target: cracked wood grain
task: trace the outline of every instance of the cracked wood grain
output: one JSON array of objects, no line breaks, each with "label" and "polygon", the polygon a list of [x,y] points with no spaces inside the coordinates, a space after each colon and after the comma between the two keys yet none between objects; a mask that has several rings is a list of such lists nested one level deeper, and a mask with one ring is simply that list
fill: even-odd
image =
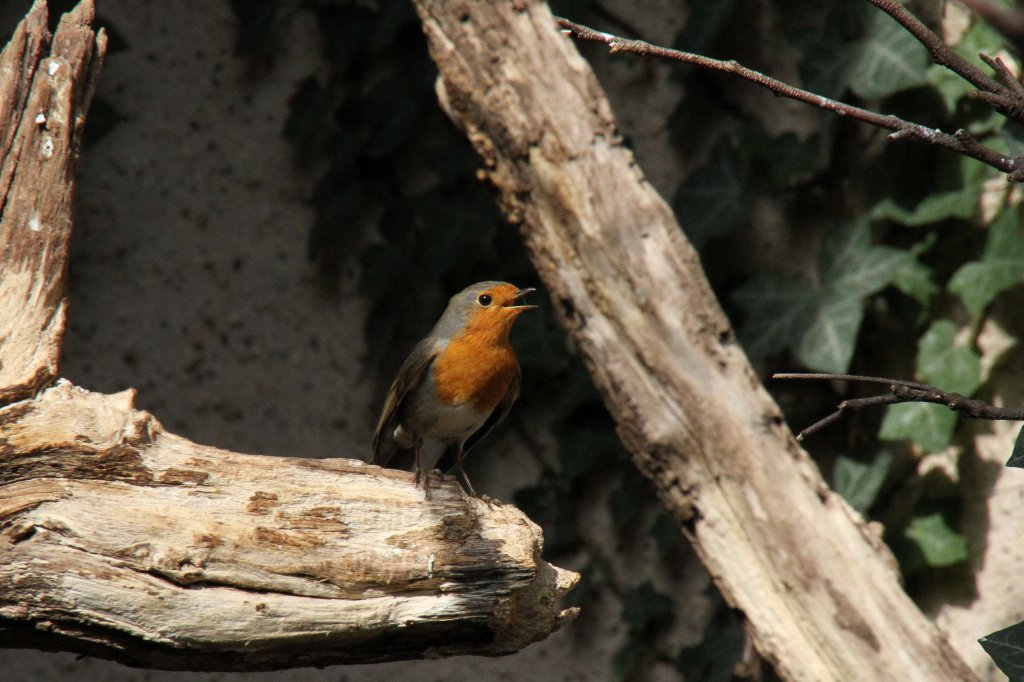
[{"label": "cracked wood grain", "polygon": [[349,460],[312,460],[240,454],[203,446],[166,432],[151,414],[133,408],[134,391],[111,395],[92,393],[62,381],[33,398],[0,409],[0,640],[6,645],[81,652],[144,667],[199,670],[253,670],[463,654],[494,655],[510,653],[544,637],[576,614],[576,609],[561,610],[556,603],[579,577],[541,561],[542,531],[517,509],[467,497],[453,479],[435,485],[427,502],[408,474]]}]

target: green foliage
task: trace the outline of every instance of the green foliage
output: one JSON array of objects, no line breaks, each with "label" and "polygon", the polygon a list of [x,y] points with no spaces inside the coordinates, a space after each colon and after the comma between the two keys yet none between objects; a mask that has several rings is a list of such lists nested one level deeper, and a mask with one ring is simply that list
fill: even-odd
[{"label": "green foliage", "polygon": [[846,456],[839,456],[833,470],[833,487],[855,510],[865,515],[875,501],[884,483],[893,459],[892,454],[886,451],[881,451],[869,462]]},{"label": "green foliage", "polygon": [[[923,380],[940,388],[970,396],[980,384],[980,357],[973,349],[956,341],[957,328],[951,320],[936,320],[920,340],[917,358],[917,370]],[[890,406],[887,412],[879,433],[880,437],[887,440],[910,439],[928,451],[937,451],[948,445],[956,425],[958,415],[941,405],[914,402]]]},{"label": "green foliage", "polygon": [[957,415],[941,405],[914,402],[895,405],[888,409],[879,432],[879,437],[885,440],[911,440],[927,451],[932,452],[940,450],[950,443],[957,421]]},{"label": "green foliage", "polygon": [[926,565],[932,567],[948,567],[964,561],[968,558],[967,540],[962,535],[951,528],[942,512],[937,511],[926,515],[915,516],[904,532],[904,536],[917,546]]},{"label": "green foliage", "polygon": [[733,298],[747,316],[739,331],[739,336],[748,354],[756,359],[790,347],[801,364],[811,369],[841,373],[848,369],[863,316],[865,298],[880,291],[892,282],[898,270],[913,259],[910,253],[889,247],[871,245],[870,228],[866,222],[858,221],[831,231],[826,235],[818,255],[818,272],[814,283],[790,275],[768,275],[753,278],[734,292]]},{"label": "green foliage", "polygon": [[973,185],[964,188],[928,196],[912,209],[905,208],[891,198],[884,198],[874,206],[871,215],[873,219],[886,219],[908,226],[918,226],[930,224],[953,218],[969,219],[976,213],[980,192],[980,185]]},{"label": "green foliage", "polygon": [[943,389],[969,395],[980,385],[980,357],[973,349],[956,341],[957,329],[953,322],[946,320],[938,320],[932,324],[920,341],[917,361],[918,369],[928,382]]},{"label": "green foliage", "polygon": [[884,98],[897,92],[924,84],[925,80],[924,72],[930,61],[927,49],[893,19],[883,12],[872,12],[864,38],[855,47],[849,70],[850,74],[849,87],[858,96],[868,99]]},{"label": "green foliage", "polygon": [[1014,207],[1005,209],[988,228],[988,241],[981,259],[967,263],[958,270],[950,280],[948,287],[951,292],[959,295],[970,312],[978,314],[999,294],[1024,280],[1024,236],[1021,232],[1019,209]]},{"label": "green foliage", "polygon": [[[955,114],[974,90],[974,86],[944,66],[933,64],[926,69],[926,79],[940,95],[949,115]],[[955,51],[969,61],[976,62],[978,53],[994,54],[1003,44],[1004,40],[988,23],[979,21],[974,23],[954,47]]]},{"label": "green foliage", "polygon": [[892,282],[894,287],[915,300],[924,308],[928,306],[934,296],[939,292],[939,288],[933,279],[934,273],[932,268],[921,262],[919,258],[933,246],[936,240],[935,235],[931,233],[929,236],[913,245],[909,251],[912,257],[896,268]]},{"label": "green foliage", "polygon": [[746,188],[740,181],[737,169],[740,162],[738,155],[730,144],[723,142],[716,147],[709,162],[682,184],[676,194],[674,204],[675,212],[685,232],[696,247],[700,248],[711,239],[723,236],[743,224],[748,218],[750,206],[744,199]]},{"label": "green foliage", "polygon": [[990,656],[1002,672],[1012,681],[1024,679],[1024,622],[1022,622],[990,634],[979,639],[979,643]]}]

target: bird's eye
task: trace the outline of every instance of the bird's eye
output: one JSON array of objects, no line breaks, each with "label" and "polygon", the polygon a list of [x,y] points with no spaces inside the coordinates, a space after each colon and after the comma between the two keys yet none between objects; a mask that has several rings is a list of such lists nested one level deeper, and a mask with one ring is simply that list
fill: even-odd
[{"label": "bird's eye", "polygon": [[478,302],[481,306],[485,307],[489,306],[492,302],[492,297],[487,294],[483,294],[478,297]]}]

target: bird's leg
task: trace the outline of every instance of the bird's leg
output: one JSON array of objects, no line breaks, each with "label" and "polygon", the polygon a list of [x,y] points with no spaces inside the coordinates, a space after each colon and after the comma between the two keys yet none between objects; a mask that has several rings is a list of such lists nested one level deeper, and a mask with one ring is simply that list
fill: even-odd
[{"label": "bird's leg", "polygon": [[414,484],[418,486],[422,474],[423,479],[425,498],[430,500],[429,481],[429,473],[423,471],[421,464],[421,457],[422,439],[417,437],[414,442],[415,470]]},{"label": "bird's leg", "polygon": [[468,491],[472,497],[479,497],[475,492],[465,471],[463,464],[463,443],[459,442],[457,445],[456,458],[456,464]]}]

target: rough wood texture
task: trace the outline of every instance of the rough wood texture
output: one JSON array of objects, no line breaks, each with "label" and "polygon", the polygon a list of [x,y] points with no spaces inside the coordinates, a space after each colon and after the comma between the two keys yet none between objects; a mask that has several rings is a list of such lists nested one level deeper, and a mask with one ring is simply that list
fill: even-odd
[{"label": "rough wood texture", "polygon": [[786,680],[971,680],[975,676],[903,591],[888,550],[862,519],[825,485],[816,467],[798,446],[746,360],[704,276],[698,258],[663,200],[646,181],[632,154],[621,143],[609,105],[591,71],[568,37],[559,34],[547,6],[535,0],[490,2],[415,0],[440,72],[439,93],[443,105],[477,148],[509,218],[521,224],[529,250],[638,467],[653,480],[728,600],[743,611],[756,646]]},{"label": "rough wood texture", "polygon": [[70,233],[74,174],[85,117],[106,48],[105,34],[91,29],[94,13],[92,0],[86,0],[63,18],[52,41],[46,27],[47,9],[44,0],[37,0],[0,55],[0,264],[0,400],[0,404],[29,396],[55,378],[66,315],[63,287]]},{"label": "rough wood texture", "polygon": [[490,504],[464,495],[454,479],[434,483],[430,502],[412,483],[412,475],[351,460],[308,460],[239,454],[202,446],[165,432],[155,417],[132,407],[133,391],[112,395],[91,393],[62,381],[33,398],[0,409],[0,641],[6,645],[81,652],[144,667],[201,670],[250,670],[469,654],[508,654],[545,637],[576,613],[558,608],[557,601],[579,577],[541,561],[541,530],[515,507]]},{"label": "rough wood texture", "polygon": [[109,396],[89,392],[63,381],[52,386],[65,318],[64,287],[74,160],[104,45],[103,35],[92,32],[93,7],[87,0],[61,22],[48,58],[45,3],[37,2],[0,59],[0,189],[5,200],[0,228],[0,646],[73,651],[146,667],[199,670],[253,670],[467,654],[502,655],[545,637],[576,614],[576,609],[559,610],[557,602],[579,577],[541,561],[541,530],[516,509],[466,497],[454,480],[433,483],[429,502],[408,474],[348,460],[307,460],[243,455],[201,446],[166,432],[151,414],[133,409],[134,391]]}]

